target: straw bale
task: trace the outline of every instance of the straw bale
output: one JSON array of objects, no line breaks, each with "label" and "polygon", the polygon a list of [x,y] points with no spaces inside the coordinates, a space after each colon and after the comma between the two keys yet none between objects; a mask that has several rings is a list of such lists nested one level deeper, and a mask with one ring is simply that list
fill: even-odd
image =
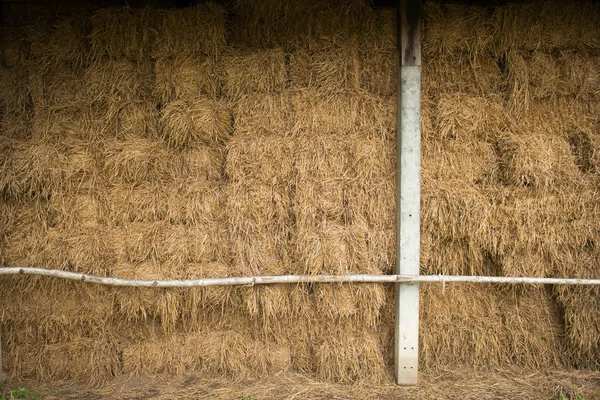
[{"label": "straw bale", "polygon": [[369,328],[376,328],[379,318],[380,312],[386,301],[385,290],[383,286],[378,284],[360,284],[356,285],[344,284],[328,285],[330,284],[315,284],[314,291],[314,295],[317,299],[316,306],[319,317],[324,318],[329,321],[346,321],[350,319],[354,320],[359,324],[364,325]]},{"label": "straw bale", "polygon": [[385,53],[388,55],[394,54],[397,59],[397,13],[395,7],[382,7],[373,9],[372,12],[366,12],[364,26],[359,39],[360,49],[368,53]]},{"label": "straw bale", "polygon": [[319,51],[332,50],[349,45],[351,43],[358,43],[365,30],[373,16],[372,8],[364,1],[347,2],[334,6],[326,6],[322,8],[318,8],[313,11],[304,12],[289,19],[284,28],[284,47],[289,49],[293,52],[302,49],[309,51]]},{"label": "straw bale", "polygon": [[502,257],[501,268],[502,275],[507,276],[545,277],[549,275],[553,275],[552,261],[550,261],[544,251],[544,248],[532,250],[522,247],[515,243],[515,247],[506,252]]},{"label": "straw bale", "polygon": [[294,139],[278,134],[267,134],[263,136],[258,136],[237,132],[227,143],[227,155],[225,169],[228,178],[232,181],[239,182],[257,182],[278,187],[284,187],[289,186],[294,175],[294,157],[296,144]]},{"label": "straw bale", "polygon": [[498,136],[497,143],[499,151],[499,160],[503,181],[507,184],[523,187],[531,187],[536,190],[541,191],[548,190],[555,187],[576,186],[581,180],[582,175],[576,164],[570,145],[564,138],[551,136],[544,133],[522,131],[516,126],[514,132],[505,132]]},{"label": "straw bale", "polygon": [[31,100],[28,82],[29,77],[27,69],[23,68],[7,68],[0,66],[0,109],[4,114],[9,113],[20,114],[30,109],[31,104]]},{"label": "straw bale", "polygon": [[97,176],[97,171],[91,147],[86,143],[74,140],[58,142],[52,142],[33,139],[21,142],[9,141],[7,150],[3,152],[5,156],[0,165],[1,174],[0,187],[5,194],[16,199],[39,198],[46,198],[55,190],[65,187],[78,187],[84,189],[92,187],[95,183]]},{"label": "straw bale", "polygon": [[66,380],[82,382],[92,386],[98,386],[117,375],[120,369],[120,365],[118,345],[111,338],[107,338],[97,334],[90,335],[59,343],[26,343],[17,345],[9,344],[8,354],[10,358],[7,361],[13,376],[18,379],[38,379],[42,381],[57,381]]},{"label": "straw bale", "polygon": [[433,94],[458,92],[486,97],[505,90],[505,79],[497,58],[490,54],[485,53],[472,56],[463,52],[454,52],[447,54],[438,54],[424,59],[423,66],[423,88],[425,92]]},{"label": "straw bale", "polygon": [[431,255],[428,261],[422,269],[423,273],[435,275],[439,274],[448,275],[497,275],[497,271],[490,270],[489,266],[486,262],[484,250],[476,244],[467,239],[442,238],[436,240],[432,243],[430,251]]},{"label": "straw bale", "polygon": [[[144,101],[136,101],[124,104],[119,109],[116,115],[116,137],[124,139],[140,138],[155,139],[159,138],[158,130],[159,113],[157,109],[152,103]],[[104,128],[104,130],[110,132],[110,119],[109,126]]]},{"label": "straw bale", "polygon": [[157,58],[183,55],[187,57],[196,57],[202,54],[214,56],[219,54],[226,42],[227,34],[225,23],[225,10],[220,6],[214,3],[205,3],[190,8],[162,10],[157,16],[160,20],[156,34],[156,39],[152,46],[152,57]]},{"label": "straw bale", "polygon": [[558,300],[564,315],[567,365],[576,368],[583,368],[596,369],[599,367],[600,345],[598,338],[600,335],[600,306],[598,299],[600,294],[597,288],[593,287],[557,287]]},{"label": "straw bale", "polygon": [[99,199],[102,209],[106,211],[106,220],[117,226],[124,226],[131,222],[148,222],[165,220],[173,224],[200,225],[207,221],[222,218],[224,213],[224,192],[222,186],[214,183],[196,179],[177,179],[167,182],[145,182],[129,184],[125,183],[115,184],[104,194]]},{"label": "straw bale", "polygon": [[204,56],[200,57],[184,57],[180,55],[170,58],[160,58],[156,60],[155,67],[155,93],[157,98],[164,104],[179,99],[197,96],[201,94],[207,95],[213,97],[219,93],[219,77],[216,62],[214,58]]},{"label": "straw bale", "polygon": [[[498,156],[493,144],[476,138],[464,138],[460,135],[457,139],[444,139],[440,140],[434,139],[422,141],[422,175],[424,180],[433,182],[456,181],[466,184],[477,185],[481,187],[487,187],[498,183],[500,179]],[[459,135],[466,130],[458,129]]]},{"label": "straw bale", "polygon": [[549,51],[557,49],[600,49],[600,8],[593,2],[580,2],[543,1],[539,2],[532,2],[509,4],[494,9],[494,23],[496,31],[496,42],[497,52],[508,52],[513,50],[536,51],[534,50]]},{"label": "straw bale", "polygon": [[215,183],[222,180],[225,161],[225,149],[221,146],[199,146],[192,148],[183,150],[176,153],[176,157],[178,157],[181,165],[181,169],[179,173],[182,178],[194,181],[206,180]]},{"label": "straw bale", "polygon": [[374,137],[386,137],[391,139],[395,137],[396,105],[396,98],[377,96],[364,91],[356,91],[332,94],[325,94],[310,90],[299,90],[291,95],[292,106],[295,112],[295,122],[292,128],[293,135],[312,136],[323,134],[332,133],[339,135],[356,134],[362,134]]},{"label": "straw bale", "polygon": [[82,14],[76,14],[67,16],[46,15],[27,25],[24,28],[26,35],[30,58],[38,64],[47,65],[55,65],[67,63],[74,66],[83,66],[88,60],[87,45],[86,40],[88,29],[86,16]]},{"label": "straw bale", "polygon": [[461,93],[440,94],[435,106],[433,121],[433,130],[425,132],[426,138],[459,139],[470,141],[477,139],[488,140],[495,137],[505,128],[508,123],[503,105],[503,101],[500,97],[492,95],[479,96]]},{"label": "straw bale", "polygon": [[18,333],[14,339],[17,343],[36,342],[54,342],[71,338],[80,335],[84,329],[90,329],[103,327],[113,312],[113,298],[109,289],[90,285],[82,285],[78,283],[61,280],[48,280],[47,278],[17,277],[3,279],[2,286],[3,292],[12,299],[3,306],[3,313],[0,317],[2,322],[22,326],[24,329],[15,329]]},{"label": "straw bale", "polygon": [[576,96],[582,99],[596,98],[600,92],[600,64],[598,57],[585,52],[569,51],[561,51],[557,53],[546,53],[535,51],[530,53],[508,52],[506,66],[509,85],[512,89],[511,98],[514,103],[524,102],[528,104],[532,101],[549,97],[566,96]]},{"label": "straw bale", "polygon": [[300,227],[296,233],[294,250],[296,258],[299,264],[298,269],[302,270],[304,274],[342,274],[365,273],[380,273],[385,266],[369,263],[369,248],[367,242],[367,234],[362,226],[348,225],[337,222],[325,221],[313,227],[305,226]]},{"label": "straw bale", "polygon": [[161,135],[171,147],[192,147],[199,144],[219,144],[225,141],[231,133],[232,125],[230,110],[223,103],[204,96],[174,101],[166,105],[162,110],[160,119]]},{"label": "straw bale", "polygon": [[359,62],[359,53],[358,48],[355,43],[351,43],[346,46],[322,51],[309,52],[303,50],[299,50],[291,54],[290,59],[290,84],[296,89],[307,89],[323,93],[333,93],[345,90],[354,90],[360,88],[360,78],[361,74]]},{"label": "straw bale", "polygon": [[25,46],[26,48],[25,34],[20,26],[10,27],[5,26],[0,32],[0,45],[1,57],[0,57],[2,66],[10,68],[17,68],[23,65],[26,59]]},{"label": "straw bale", "polygon": [[164,221],[131,223],[111,234],[115,235],[115,242],[119,243],[118,257],[129,263],[139,263],[149,260],[165,263],[171,263],[176,265],[186,263],[201,263],[222,262],[227,260],[227,250],[223,244],[226,240],[226,234],[224,226],[212,216],[206,215],[203,222],[193,226],[171,224]]},{"label": "straw bale", "polygon": [[32,111],[24,111],[26,112],[12,113],[7,113],[0,116],[0,135],[11,139],[26,140],[30,138],[32,134]]},{"label": "straw bale", "polygon": [[102,108],[88,102],[82,101],[78,101],[64,106],[49,106],[41,105],[35,107],[33,114],[31,128],[31,134],[35,139],[56,141],[73,139],[84,140],[99,139],[112,135],[111,129],[110,120],[106,118]]},{"label": "straw bale", "polygon": [[425,56],[435,56],[439,54],[451,54],[466,51],[468,55],[473,57],[490,49],[495,37],[494,26],[491,18],[492,14],[488,8],[461,4],[443,4],[439,2],[427,2],[423,9],[423,40],[422,49]]},{"label": "straw bale", "polygon": [[3,265],[10,266],[20,266],[35,265],[39,263],[42,252],[47,241],[46,233],[50,222],[47,204],[40,201],[34,201],[23,204],[8,201],[2,203],[2,223],[0,237],[2,241],[0,245],[0,257]]},{"label": "straw bale", "polygon": [[89,100],[106,102],[109,106],[118,107],[126,103],[142,100],[152,99],[154,79],[152,65],[147,61],[140,62],[122,61],[103,58],[97,60],[85,69],[83,80],[87,92],[86,94]]},{"label": "straw bale", "polygon": [[424,180],[422,188],[422,212],[421,216],[423,229],[433,235],[434,241],[443,238],[465,238],[472,241],[473,245],[483,245],[490,239],[491,231],[491,201],[482,190],[467,182],[453,181],[441,181],[429,182]]},{"label": "straw bale", "polygon": [[361,50],[359,53],[360,75],[359,80],[360,88],[375,94],[385,96],[394,96],[397,92],[399,64],[398,54],[394,44],[394,48],[387,50]]},{"label": "straw bale", "polygon": [[92,25],[90,37],[91,54],[94,59],[99,59],[106,57],[115,60],[127,60],[138,61],[145,60],[149,56],[152,44],[156,39],[155,27],[157,23],[157,16],[155,11],[150,8],[111,7],[99,9],[90,19]]},{"label": "straw bale", "polygon": [[543,291],[536,289],[528,290],[522,293],[517,291],[504,293],[494,287],[486,287],[463,284],[453,284],[443,288],[438,285],[422,287],[421,298],[423,305],[421,314],[422,338],[420,348],[424,370],[436,370],[463,365],[479,367],[518,365],[535,369],[557,367],[561,365],[561,357],[563,350],[559,344],[562,333],[559,317],[552,302]]},{"label": "straw bale", "polygon": [[293,112],[290,100],[290,94],[285,91],[281,93],[265,93],[244,95],[238,98],[233,104],[234,136],[242,134],[246,136],[250,135],[258,135],[264,133],[272,133],[282,135],[289,135],[293,121]]},{"label": "straw bale", "polygon": [[258,50],[254,51],[230,50],[224,54],[221,62],[224,72],[224,93],[231,98],[236,99],[243,95],[258,92],[262,93],[275,92],[282,92],[286,87],[287,81],[286,60],[286,56],[282,48],[277,47],[275,48]]},{"label": "straw bale", "polygon": [[114,182],[131,183],[151,182],[166,180],[176,175],[176,161],[173,154],[168,150],[165,144],[161,141],[156,141],[145,139],[134,139],[125,141],[113,140],[106,140],[103,144],[103,159],[102,171],[105,177]]},{"label": "straw bale", "polygon": [[194,371],[206,373],[213,373],[233,377],[258,377],[283,371],[288,368],[290,361],[289,348],[253,339],[246,333],[239,332],[235,330],[224,330],[204,331],[195,334],[156,335],[147,340],[138,342],[128,346],[123,350],[124,372],[135,375],[153,373],[167,373],[181,375]]},{"label": "straw bale", "polygon": [[396,147],[395,142],[382,138],[366,138],[358,137],[350,143],[350,164],[352,171],[352,176],[357,178],[350,185],[347,201],[348,212],[353,221],[365,219],[371,227],[388,227],[393,226],[395,219],[395,155]]},{"label": "straw bale", "polygon": [[350,330],[342,325],[327,332],[326,336],[315,345],[314,353],[316,373],[319,378],[326,381],[345,382],[351,382],[356,381],[378,383],[383,381],[388,375],[385,366],[383,350],[377,334],[369,331],[361,331],[357,329]]},{"label": "straw bale", "polygon": [[[540,261],[548,260],[548,263],[538,262],[531,264],[525,264],[525,260],[521,261],[522,268],[527,268],[527,275],[548,276],[559,271],[559,275],[570,275],[584,271],[585,263],[575,261],[569,254],[586,254],[582,251],[597,235],[593,227],[600,215],[600,211],[595,200],[595,189],[591,187],[581,187],[576,189],[547,192],[542,195],[532,192],[527,188],[503,190],[493,195],[496,206],[492,209],[495,235],[495,251],[501,256],[512,257],[520,252],[524,252],[538,255]],[[553,267],[555,262],[558,268]]]},{"label": "straw bale", "polygon": [[282,274],[294,273],[291,258],[290,238],[293,228],[290,192],[288,188],[260,182],[252,183],[242,181],[238,182],[231,181],[226,187],[227,197],[226,213],[228,218],[227,225],[233,261],[233,268],[240,275]]},{"label": "straw bale", "polygon": [[102,206],[96,194],[82,193],[54,192],[50,198],[48,203],[49,207],[48,211],[53,221],[53,226],[59,226],[66,229],[72,229],[78,226],[89,228],[97,227],[103,217],[104,212]]}]

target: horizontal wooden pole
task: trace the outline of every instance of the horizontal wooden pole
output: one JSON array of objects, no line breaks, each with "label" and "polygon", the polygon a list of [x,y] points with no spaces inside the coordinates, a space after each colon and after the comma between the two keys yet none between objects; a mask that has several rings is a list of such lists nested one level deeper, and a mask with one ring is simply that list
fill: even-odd
[{"label": "horizontal wooden pole", "polygon": [[453,283],[458,282],[481,283],[514,284],[545,284],[568,285],[600,285],[600,279],[552,278],[479,276],[435,275],[373,275],[365,274],[343,275],[283,275],[240,277],[206,278],[183,280],[148,280],[126,279],[111,277],[103,277],[77,273],[68,271],[26,267],[0,267],[0,275],[38,275],[112,286],[162,288],[223,286],[277,284],[322,283]]}]

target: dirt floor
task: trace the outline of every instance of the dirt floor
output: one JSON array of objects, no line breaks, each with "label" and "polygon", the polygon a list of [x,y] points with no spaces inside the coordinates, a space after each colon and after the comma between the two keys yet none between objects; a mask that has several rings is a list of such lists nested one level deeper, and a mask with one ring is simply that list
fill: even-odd
[{"label": "dirt floor", "polygon": [[[400,388],[391,383],[386,385],[353,384],[347,385],[317,382],[304,375],[284,374],[261,379],[237,380],[233,381],[222,377],[207,377],[191,375],[178,378],[162,376],[121,380],[104,387],[92,389],[71,384],[48,384],[39,386],[29,385],[40,390],[43,398],[54,399],[205,399],[217,400],[222,399],[256,400],[269,399],[405,399],[409,400],[418,399],[532,399],[584,400],[600,399],[600,373],[583,371],[575,372],[551,371],[532,373],[519,370],[503,371],[480,371],[463,370],[441,372],[435,375],[421,374],[418,388]],[[7,387],[19,386],[17,382],[8,382]]]}]

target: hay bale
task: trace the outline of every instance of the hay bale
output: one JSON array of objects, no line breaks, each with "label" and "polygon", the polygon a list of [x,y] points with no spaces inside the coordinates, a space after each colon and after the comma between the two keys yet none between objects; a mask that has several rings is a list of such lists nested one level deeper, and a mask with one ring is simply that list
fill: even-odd
[{"label": "hay bale", "polygon": [[515,4],[508,4],[494,9],[494,23],[497,33],[496,52],[508,52],[513,50],[536,51],[534,50],[551,51],[557,49],[600,49],[600,34],[599,30],[600,10],[597,4],[589,3],[549,1]]},{"label": "hay bale", "polygon": [[3,67],[16,68],[20,67],[24,64],[26,57],[25,46],[26,48],[25,34],[20,26],[11,27],[5,27],[0,32],[0,47],[1,55],[0,59]]},{"label": "hay bale", "polygon": [[468,55],[475,55],[480,54],[491,48],[495,38],[494,26],[492,22],[492,14],[488,8],[461,4],[442,4],[438,2],[428,2],[423,9],[423,40],[422,49],[425,57],[436,56],[440,54],[451,54],[466,51]]},{"label": "hay bale", "polygon": [[423,90],[427,93],[434,95],[441,93],[452,93],[456,92],[486,97],[505,90],[505,77],[498,58],[486,53],[471,56],[467,53],[458,52],[432,55],[423,59]]},{"label": "hay bale", "polygon": [[[430,245],[429,251],[430,255],[426,263],[421,262],[422,268],[422,273],[429,274],[470,275],[487,275],[496,276],[500,272],[493,261],[481,246],[471,238],[438,238],[436,237]],[[435,234],[428,232],[429,236],[435,236]]]},{"label": "hay bale", "polygon": [[238,275],[272,275],[293,273],[295,269],[292,261],[290,243],[290,237],[293,231],[290,196],[287,190],[263,184],[246,185],[242,184],[227,185],[227,209],[229,238],[233,259],[233,267]]},{"label": "hay bale", "polygon": [[597,98],[599,93],[600,77],[600,65],[596,56],[584,52],[562,51],[557,54],[534,51],[529,53],[509,52],[507,56],[506,68],[508,76],[509,87],[512,87],[511,99],[516,105],[523,102],[526,106],[533,101],[550,97],[554,98],[558,96],[576,96],[581,99]]},{"label": "hay bale", "polygon": [[292,94],[291,98],[292,106],[295,111],[295,122],[292,128],[292,134],[302,136],[312,136],[331,133],[339,135],[356,134],[361,134],[373,137],[386,137],[391,139],[395,137],[396,105],[395,99],[373,95],[364,91],[329,94],[323,94],[309,90],[300,90]]},{"label": "hay bale", "polygon": [[287,84],[286,57],[284,52],[280,47],[252,51],[230,50],[224,54],[221,62],[224,72],[224,78],[223,86],[224,92],[229,98],[236,99],[243,95],[255,92],[265,93],[272,92],[280,92],[284,90]]},{"label": "hay bale", "polygon": [[597,288],[593,287],[557,287],[556,290],[559,303],[564,314],[564,318],[566,342],[566,364],[575,368],[584,368],[597,369],[599,365],[600,346],[598,339],[600,332],[600,304],[598,303],[599,293]]},{"label": "hay bale", "polygon": [[219,144],[225,141],[231,133],[231,117],[230,110],[221,102],[202,96],[175,101],[167,104],[161,112],[160,122],[161,130],[161,136],[165,139],[169,146],[176,147],[192,147],[201,144]]},{"label": "hay bale", "polygon": [[21,114],[31,109],[31,100],[29,88],[29,78],[27,69],[23,68],[10,68],[0,67],[0,109],[5,114]]},{"label": "hay bale", "polygon": [[91,48],[90,52],[93,59],[98,60],[105,57],[115,60],[124,60],[139,61],[146,60],[150,54],[152,44],[156,39],[155,29],[151,28],[156,26],[158,18],[155,11],[148,7],[135,9],[128,7],[112,7],[99,9],[90,19],[92,25],[90,37]]},{"label": "hay bale", "polygon": [[568,141],[560,137],[553,137],[541,132],[526,133],[515,126],[515,132],[505,132],[498,136],[497,143],[499,151],[499,160],[503,180],[506,184],[524,187],[530,187],[538,191],[543,191],[553,189],[557,187],[569,187],[576,186],[581,181],[582,175],[576,164]]},{"label": "hay bale", "polygon": [[29,24],[24,27],[27,42],[29,51],[29,57],[38,65],[45,65],[50,66],[54,65],[67,64],[75,66],[83,66],[88,60],[88,49],[86,41],[88,33],[88,22],[85,14],[75,14],[68,16],[60,16],[50,15],[44,16]]},{"label": "hay bale", "polygon": [[534,289],[521,293],[517,291],[506,293],[494,287],[484,287],[465,284],[456,284],[443,288],[439,286],[427,286],[421,292],[423,306],[420,310],[428,310],[421,313],[422,335],[420,349],[424,370],[439,370],[447,367],[461,365],[473,367],[506,366],[513,366],[517,365],[528,368],[547,368],[560,366],[563,350],[560,344],[561,333],[560,320],[553,305],[544,292]]},{"label": "hay bale", "polygon": [[0,119],[0,135],[7,138],[19,140],[26,140],[31,138],[32,134],[32,111],[26,111],[24,112],[3,114]]},{"label": "hay bale", "polygon": [[126,140],[128,141],[111,140],[107,140],[103,143],[102,170],[105,177],[114,182],[132,183],[151,182],[166,180],[176,175],[177,171],[176,161],[174,158],[174,154],[170,152],[162,141],[156,141],[145,139]]},{"label": "hay bale", "polygon": [[465,130],[460,129],[461,138],[448,140],[427,140],[422,143],[422,175],[425,182],[430,181],[433,185],[435,182],[456,181],[483,187],[487,187],[496,184],[500,181],[500,171],[497,152],[492,143],[474,138],[462,138]]},{"label": "hay bale", "polygon": [[98,386],[108,381],[120,372],[120,363],[118,346],[113,338],[100,337],[95,332],[92,337],[87,335],[64,342],[54,343],[25,343],[17,345],[13,344],[8,346],[8,365],[13,377],[23,379],[38,379],[46,381],[54,381],[67,380],[79,382],[92,386]]},{"label": "hay bale", "polygon": [[234,137],[238,135],[244,136],[265,134],[267,135],[271,134],[286,135],[290,134],[291,128],[293,121],[293,112],[290,101],[290,94],[284,91],[283,93],[275,93],[251,94],[242,96],[233,103]]},{"label": "hay bale", "polygon": [[345,382],[359,381],[379,383],[385,380],[388,376],[385,366],[383,351],[380,341],[376,333],[356,327],[349,327],[344,324],[339,324],[335,326],[328,326],[317,340],[314,346],[315,367],[317,376],[321,379],[328,381]]},{"label": "hay bale", "polygon": [[488,140],[496,137],[508,124],[502,98],[495,96],[478,96],[460,93],[449,93],[440,95],[434,105],[433,127],[424,131],[426,144],[428,138],[461,139],[466,142],[478,139]]},{"label": "hay bale", "polygon": [[397,13],[395,7],[382,7],[380,8],[375,8],[370,12],[366,10],[365,15],[364,27],[359,39],[360,49],[367,52],[382,53],[388,53],[393,52],[397,54]]},{"label": "hay bale", "polygon": [[225,172],[230,181],[237,183],[254,182],[284,188],[289,186],[294,174],[294,154],[296,147],[296,141],[292,138],[277,134],[268,134],[261,136],[251,136],[247,133],[241,133],[234,136],[227,143],[227,156],[225,166]]},{"label": "hay bale", "polygon": [[352,90],[360,88],[360,76],[359,53],[356,44],[351,43],[346,46],[318,52],[313,52],[298,50],[290,55],[290,84],[296,89],[307,89],[323,93],[336,92],[346,90]]},{"label": "hay bale", "polygon": [[32,117],[31,128],[31,134],[35,139],[56,141],[67,140],[87,140],[100,139],[114,134],[111,130],[110,121],[106,117],[101,108],[87,102],[79,102],[69,104],[65,106],[51,106],[53,107],[42,106],[36,107]]},{"label": "hay bale", "polygon": [[113,233],[119,246],[117,257],[122,261],[130,263],[141,263],[149,261],[179,265],[186,263],[198,263],[227,262],[227,248],[222,244],[226,242],[226,234],[224,226],[213,216],[205,214],[203,220],[192,226],[171,224],[165,221],[131,223]]},{"label": "hay bale", "polygon": [[207,3],[184,9],[161,10],[156,17],[159,21],[156,34],[156,38],[152,45],[152,57],[157,58],[179,56],[196,57],[202,54],[213,56],[218,55],[226,43],[227,32],[225,24],[225,10],[220,6],[214,3]]},{"label": "hay bale", "polygon": [[52,218],[53,226],[57,226],[63,229],[72,229],[78,226],[90,228],[97,227],[104,216],[103,206],[96,195],[87,193],[54,192],[49,201],[49,212]]},{"label": "hay bale", "polygon": [[156,60],[155,67],[155,93],[157,98],[164,104],[174,100],[202,95],[207,95],[214,98],[219,92],[219,77],[216,62],[214,58],[204,56],[200,57],[186,57],[179,55],[171,58],[160,58]]},{"label": "hay bale", "polygon": [[449,238],[465,240],[470,244],[471,248],[491,248],[494,242],[494,234],[492,230],[491,217],[493,208],[491,201],[484,191],[468,183],[457,181],[439,181],[429,182],[424,179],[422,189],[422,211],[421,218],[423,231],[430,234],[434,244]]},{"label": "hay bale", "polygon": [[315,284],[314,289],[314,295],[317,299],[316,306],[318,318],[323,318],[329,321],[353,321],[357,324],[363,325],[368,328],[376,328],[379,321],[379,317],[386,300],[385,289],[382,285],[376,284],[361,284],[357,285],[347,284],[328,285],[326,284]]},{"label": "hay bale", "polygon": [[75,140],[56,142],[33,139],[21,142],[11,141],[6,142],[5,157],[0,165],[1,174],[0,183],[0,190],[10,197],[18,199],[47,198],[53,191],[57,191],[64,187],[77,187],[83,189],[89,189],[95,185],[98,177],[92,148],[88,144]]},{"label": "hay bale", "polygon": [[[110,119],[104,122],[104,126],[102,130],[110,133],[111,125],[116,127],[115,137],[126,140],[129,139],[143,138],[148,139],[158,139],[159,135],[158,131],[159,117],[159,113],[156,107],[152,103],[144,101],[135,101],[133,102],[124,104],[118,110],[114,119],[114,123]],[[109,110],[108,116],[113,112]]]},{"label": "hay bale", "polygon": [[46,233],[48,227],[51,223],[49,216],[47,204],[40,201],[33,201],[22,204],[14,202],[2,202],[2,230],[0,236],[0,259],[3,265],[10,266],[39,265],[41,254],[47,241]]},{"label": "hay bale", "polygon": [[283,371],[288,368],[290,361],[289,349],[275,344],[251,338],[245,333],[235,329],[210,331],[206,330],[193,334],[154,335],[147,341],[140,341],[125,348],[123,354],[125,370],[128,374],[167,373],[182,375],[192,371],[197,371],[205,373],[214,373],[231,377],[258,377]]},{"label": "hay bale", "polygon": [[361,50],[359,53],[360,75],[359,80],[359,88],[381,96],[393,96],[397,93],[398,83],[397,83],[399,64],[398,55],[395,48],[388,50]]},{"label": "hay bale", "polygon": [[104,59],[98,59],[85,70],[83,78],[86,90],[86,95],[89,100],[96,102],[104,102],[116,109],[126,103],[152,99],[154,79],[152,66],[148,61],[137,62],[116,60],[103,58]]},{"label": "hay bale", "polygon": [[[595,200],[594,189],[582,187],[576,190],[550,192],[540,195],[525,188],[517,190],[505,191],[495,194],[493,199],[497,204],[494,210],[494,229],[497,242],[495,250],[500,256],[505,258],[503,268],[507,270],[512,267],[533,276],[569,276],[589,270],[585,254],[590,242],[594,242],[595,232],[589,229],[590,221],[596,221],[600,215]],[[529,264],[527,259],[515,259],[519,253],[536,254],[539,259]]]}]

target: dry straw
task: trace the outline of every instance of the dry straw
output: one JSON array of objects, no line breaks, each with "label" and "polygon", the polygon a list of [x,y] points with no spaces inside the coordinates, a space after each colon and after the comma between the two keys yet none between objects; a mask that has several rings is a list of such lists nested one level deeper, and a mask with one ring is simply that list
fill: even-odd
[{"label": "dry straw", "polygon": [[477,95],[483,97],[492,96],[504,90],[505,80],[497,58],[492,55],[480,54],[475,58],[469,58],[467,54],[461,52],[457,53],[438,54],[423,58],[423,85],[426,92],[435,95],[442,93],[457,93]]},{"label": "dry straw", "polygon": [[238,135],[258,135],[272,133],[282,135],[290,135],[294,116],[291,104],[289,92],[285,91],[281,93],[267,93],[243,95],[233,103],[234,137]]},{"label": "dry straw", "polygon": [[29,25],[25,26],[25,31],[30,57],[38,65],[55,66],[53,65],[69,64],[73,66],[82,67],[88,60],[88,49],[86,41],[86,37],[88,33],[88,22],[85,14],[67,16],[53,16],[45,15]]},{"label": "dry straw", "polygon": [[496,8],[494,12],[494,24],[497,33],[494,46],[499,53],[516,50],[535,51],[533,50],[551,51],[557,49],[600,49],[600,36],[599,32],[600,10],[597,4],[590,2],[581,3],[576,2],[544,1],[532,3],[510,4]]},{"label": "dry straw", "polygon": [[203,54],[211,56],[217,56],[225,44],[227,37],[227,31],[225,25],[225,9],[214,3],[208,3],[185,9],[160,10],[156,15],[157,25],[156,39],[152,45],[152,57],[157,58],[179,56],[195,58]]},{"label": "dry straw", "polygon": [[396,102],[393,98],[377,96],[364,91],[355,91],[331,94],[327,94],[309,90],[299,90],[291,95],[292,106],[295,113],[295,121],[291,131],[296,135],[309,136],[332,133],[342,137],[351,134],[363,134],[374,137],[395,137],[395,124]]},{"label": "dry straw", "polygon": [[29,78],[27,70],[22,68],[7,68],[0,66],[0,108],[4,114],[21,114],[26,111],[30,110],[31,104],[31,99],[29,89]]},{"label": "dry straw", "polygon": [[187,57],[180,55],[170,58],[160,58],[156,60],[155,67],[155,93],[157,98],[164,104],[174,100],[189,97],[193,97],[202,94],[214,97],[219,93],[219,77],[217,69],[217,64],[214,58],[204,56],[202,57]]},{"label": "dry straw", "polygon": [[188,98],[168,103],[161,111],[160,122],[161,136],[165,139],[169,146],[178,148],[187,147],[192,147],[205,144],[219,144],[224,142],[231,133],[231,116],[230,111],[223,103],[207,97],[200,96],[193,98]]},{"label": "dry straw", "polygon": [[317,52],[311,52],[304,50],[299,50],[291,54],[290,59],[290,84],[297,89],[307,89],[323,93],[336,92],[344,90],[349,90],[358,89],[360,85],[359,81],[360,77],[359,54],[356,44],[351,43],[346,46]]},{"label": "dry straw", "polygon": [[155,29],[150,29],[156,25],[158,16],[155,11],[149,8],[112,7],[98,10],[90,19],[92,25],[90,37],[91,51],[92,58],[97,60],[106,57],[115,60],[122,60],[141,61],[148,57],[152,44],[155,40]]},{"label": "dry straw", "polygon": [[487,367],[505,365],[518,365],[528,368],[539,368],[543,366],[561,367],[563,350],[559,344],[562,333],[561,325],[552,303],[543,290],[535,288],[522,293],[510,289],[505,293],[496,288],[462,284],[444,288],[437,286],[433,287],[425,286],[422,291],[423,306],[421,318],[422,329],[421,352],[424,368],[430,370],[438,370],[453,366]]},{"label": "dry straw", "polygon": [[423,52],[426,58],[436,57],[440,54],[463,54],[468,58],[476,58],[487,50],[491,49],[495,36],[490,10],[484,7],[459,4],[443,4],[436,2],[427,2],[423,10]]},{"label": "dry straw", "polygon": [[286,87],[287,82],[286,59],[284,51],[280,48],[267,49],[254,51],[230,50],[223,55],[222,64],[224,73],[223,82],[224,93],[229,97],[235,99],[245,94],[255,93],[282,92]]}]

